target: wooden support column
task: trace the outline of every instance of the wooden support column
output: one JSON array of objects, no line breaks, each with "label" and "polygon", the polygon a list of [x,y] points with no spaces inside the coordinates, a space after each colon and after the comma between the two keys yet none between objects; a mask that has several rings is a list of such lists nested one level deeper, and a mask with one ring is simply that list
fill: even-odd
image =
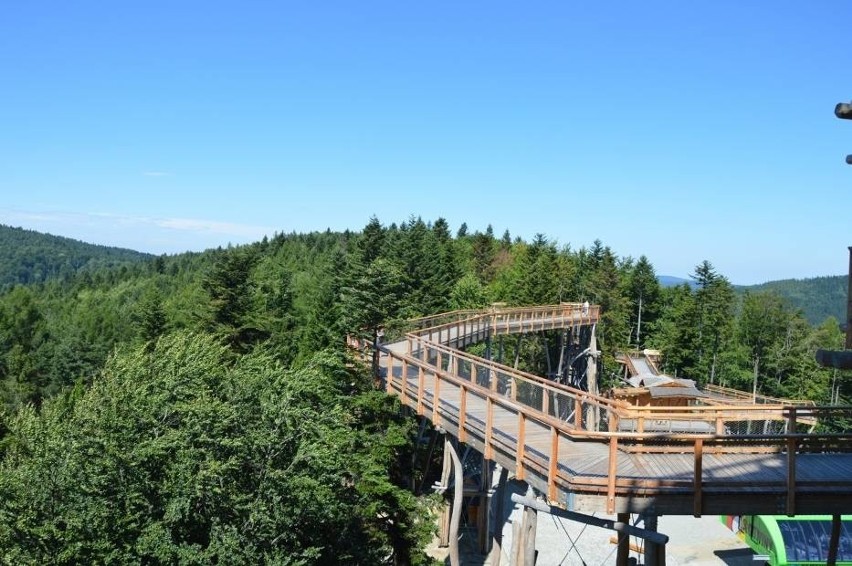
[{"label": "wooden support column", "polygon": [[588,391],[594,395],[598,395],[597,372],[597,359],[596,355],[597,351],[597,347],[595,331],[595,325],[592,325],[590,331],[591,332],[589,346],[590,356],[587,362],[587,385]]},{"label": "wooden support column", "polygon": [[[599,395],[597,380],[597,347],[595,331],[595,325],[592,324],[589,347],[589,356],[587,360],[587,388],[590,393],[594,395]],[[585,420],[585,425],[587,430],[594,431],[598,430],[598,413],[594,404],[589,404],[589,414]]]},{"label": "wooden support column", "polygon": [[491,521],[492,529],[492,540],[491,549],[488,556],[488,562],[493,566],[500,566],[502,554],[502,537],[504,521],[504,505],[505,491],[508,475],[508,470],[500,466],[498,481],[496,488],[489,491],[489,498],[492,502],[489,506],[489,512],[493,506],[494,511],[494,515]]},{"label": "wooden support column", "polygon": [[512,522],[512,545],[510,551],[510,566],[519,566],[521,563],[521,551],[522,547],[523,519],[526,516],[521,512],[521,518]]},{"label": "wooden support column", "polygon": [[477,531],[478,545],[480,554],[485,555],[488,551],[489,544],[490,508],[491,499],[490,488],[492,481],[493,468],[492,463],[487,461],[483,456],[481,459],[481,469],[479,485],[479,508],[477,516]]},{"label": "wooden support column", "polygon": [[451,566],[460,566],[460,562],[458,544],[458,534],[463,504],[463,488],[464,480],[462,463],[449,436],[445,438],[445,451],[449,451],[450,457],[452,461],[454,484],[454,492],[451,517],[450,518],[449,539],[450,561]]},{"label": "wooden support column", "polygon": [[[442,507],[439,525],[439,547],[445,547],[449,546],[450,519],[450,505],[447,501]],[[451,465],[450,456],[446,446],[446,438],[443,453],[443,461],[440,485],[445,489],[449,484],[449,480],[451,472]]]},{"label": "wooden support column", "polygon": [[514,369],[518,368],[520,358],[521,346],[523,334],[519,334],[518,337],[516,347],[514,363]]},{"label": "wooden support column", "polygon": [[532,507],[527,507],[524,511],[523,532],[522,536],[523,542],[523,560],[522,564],[525,566],[535,566],[536,554],[535,548],[536,546],[537,522],[537,510]]}]

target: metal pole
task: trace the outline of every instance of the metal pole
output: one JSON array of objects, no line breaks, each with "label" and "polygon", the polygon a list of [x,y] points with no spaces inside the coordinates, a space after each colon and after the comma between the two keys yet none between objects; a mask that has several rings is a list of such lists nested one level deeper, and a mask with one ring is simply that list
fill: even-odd
[{"label": "metal pole", "polygon": [[848,350],[852,349],[852,246],[848,247],[850,255],[849,264],[848,286],[847,295],[847,318],[846,339],[845,348]]},{"label": "metal pole", "polygon": [[827,560],[827,566],[835,566],[837,557],[841,527],[841,515],[835,513],[832,517],[832,527],[829,548],[829,552]]},{"label": "metal pole", "polygon": [[[658,548],[658,543],[654,542],[649,539],[645,547],[645,563],[649,566],[660,566]],[[646,530],[650,532],[657,532],[657,516],[652,514],[644,514],[644,522]]]},{"label": "metal pole", "polygon": [[[616,566],[628,566],[630,536],[626,533],[620,533],[618,534]],[[623,524],[629,524],[629,513],[617,513],[617,522]]]}]

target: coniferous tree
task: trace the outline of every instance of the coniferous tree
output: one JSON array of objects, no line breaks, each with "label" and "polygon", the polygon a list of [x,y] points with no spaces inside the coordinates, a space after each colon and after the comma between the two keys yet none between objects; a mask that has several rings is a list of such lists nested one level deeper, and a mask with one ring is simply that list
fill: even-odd
[{"label": "coniferous tree", "polygon": [[163,307],[163,296],[155,286],[148,287],[141,297],[133,314],[133,319],[137,326],[139,336],[143,342],[149,343],[154,341],[160,336],[165,333],[167,326],[167,316]]},{"label": "coniferous tree", "polygon": [[254,344],[268,336],[268,331],[258,327],[254,309],[254,285],[251,279],[252,270],[259,259],[255,251],[248,248],[235,248],[220,253],[203,283],[203,287],[209,295],[213,331],[223,336],[226,342],[237,352],[245,352]]},{"label": "coniferous tree", "polygon": [[635,342],[636,348],[643,348],[644,342],[643,327],[646,333],[648,328],[652,326],[659,312],[660,287],[652,265],[646,256],[642,255],[631,271],[629,278],[629,287],[631,306],[631,324],[634,329]]}]

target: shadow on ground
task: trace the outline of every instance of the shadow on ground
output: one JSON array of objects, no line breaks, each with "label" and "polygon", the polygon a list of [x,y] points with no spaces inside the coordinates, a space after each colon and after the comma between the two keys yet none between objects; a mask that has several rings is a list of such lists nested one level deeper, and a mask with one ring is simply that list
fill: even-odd
[{"label": "shadow on ground", "polygon": [[754,561],[754,552],[747,548],[739,548],[741,549],[719,550],[713,553],[728,566],[736,566],[757,565],[762,564]]}]

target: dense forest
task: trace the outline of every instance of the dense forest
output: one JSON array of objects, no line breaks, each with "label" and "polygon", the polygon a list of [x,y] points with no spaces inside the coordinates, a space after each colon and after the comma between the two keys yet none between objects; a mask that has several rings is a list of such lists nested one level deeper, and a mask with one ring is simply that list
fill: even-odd
[{"label": "dense forest", "polygon": [[94,245],[71,239],[8,226],[0,224],[0,290],[5,291],[17,284],[41,283],[56,278],[67,280],[81,272],[128,266],[140,261],[150,259],[151,255],[120,248]]},{"label": "dense forest", "polygon": [[785,298],[793,308],[800,309],[807,320],[812,324],[818,324],[831,317],[841,321],[845,321],[846,315],[846,302],[848,290],[848,276],[844,275],[827,276],[804,279],[793,279],[773,281],[757,285],[739,288],[743,291],[753,292],[773,292]]},{"label": "dense forest", "polygon": [[[499,301],[513,306],[586,300],[601,305],[602,315],[597,331],[604,385],[619,380],[615,352],[630,348],[659,348],[667,373],[697,380],[787,397],[812,399],[822,404],[847,402],[851,375],[816,366],[815,348],[842,348],[843,337],[835,318],[811,326],[800,310],[774,291],[746,290],[741,294],[708,262],[697,259],[692,284],[661,288],[649,258],[620,257],[600,241],[589,248],[572,249],[539,235],[529,241],[461,226],[454,233],[443,218],[430,223],[414,217],[388,225],[373,217],[360,232],[279,234],[254,244],[82,269],[75,274],[12,287],[0,294],[0,399],[3,405],[0,464],[0,558],[9,563],[152,562],[208,563],[228,557],[228,562],[402,564],[426,562],[421,546],[431,531],[430,502],[407,491],[413,420],[401,417],[396,401],[373,390],[369,372],[343,350],[346,332],[372,335],[379,326],[452,309],[483,307]],[[532,371],[541,362],[537,344],[524,343],[523,362]],[[30,253],[47,257],[53,252],[33,249]]]}]

